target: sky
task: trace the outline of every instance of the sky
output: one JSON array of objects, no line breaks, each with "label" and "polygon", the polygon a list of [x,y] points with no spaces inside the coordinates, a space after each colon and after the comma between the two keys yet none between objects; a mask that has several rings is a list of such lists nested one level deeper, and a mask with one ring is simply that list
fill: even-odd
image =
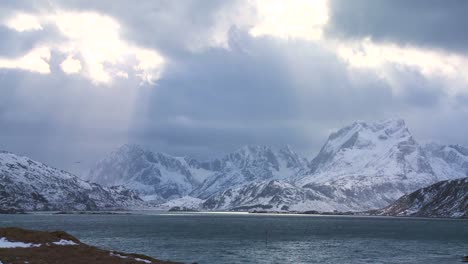
[{"label": "sky", "polygon": [[444,144],[468,145],[468,18],[468,1],[460,0],[437,1],[433,0],[228,0],[142,0],[136,1],[114,0],[2,0],[0,6],[0,149],[28,156],[56,167],[84,175],[93,164],[122,144],[139,144],[151,150],[206,159],[225,154],[247,144],[266,145],[276,147],[288,145],[309,158],[318,152],[330,133],[357,120],[372,121],[390,118],[403,118],[416,139],[422,142],[434,141]]}]

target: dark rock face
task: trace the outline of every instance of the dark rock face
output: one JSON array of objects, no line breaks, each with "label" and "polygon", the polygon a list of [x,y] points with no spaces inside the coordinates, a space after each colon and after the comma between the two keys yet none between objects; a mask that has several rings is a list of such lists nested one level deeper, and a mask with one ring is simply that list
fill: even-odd
[{"label": "dark rock face", "polygon": [[404,196],[389,206],[373,213],[380,215],[403,216],[443,217],[459,217],[468,218],[468,177],[466,178],[447,181],[442,181]]}]

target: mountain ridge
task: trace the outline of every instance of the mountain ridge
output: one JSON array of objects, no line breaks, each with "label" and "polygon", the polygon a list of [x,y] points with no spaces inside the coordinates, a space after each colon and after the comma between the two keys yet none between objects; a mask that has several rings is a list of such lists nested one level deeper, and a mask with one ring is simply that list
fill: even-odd
[{"label": "mountain ridge", "polygon": [[[319,207],[328,210],[361,211],[385,207],[404,195],[439,181],[459,178],[468,175],[468,150],[461,146],[449,145],[421,144],[413,137],[404,120],[400,119],[391,119],[382,121],[370,122],[359,121],[331,133],[318,154],[309,161],[297,154],[289,146],[275,150],[267,146],[247,145],[219,158],[208,161],[199,161],[193,158],[173,157],[167,154],[172,159],[182,161],[186,175],[203,175],[198,182],[192,183],[172,197],[161,197],[162,202],[188,195],[205,201],[202,205],[211,210],[229,210],[235,208],[243,208],[242,202],[247,206],[259,205],[279,209],[278,204],[291,208],[296,204],[303,204],[304,209],[315,210]],[[270,183],[276,183],[286,189],[276,188],[278,193],[260,198],[252,190],[271,187]],[[148,167],[155,168],[150,163],[136,171],[138,176]],[[109,165],[118,168],[120,163]],[[101,170],[102,174],[114,174]],[[156,172],[152,177],[161,177]],[[309,197],[302,200],[298,197]],[[158,154],[150,154],[154,156],[158,158]],[[198,173],[192,173],[197,168]],[[131,174],[128,178],[136,176]]]},{"label": "mountain ridge", "polygon": [[121,186],[105,187],[96,184],[81,180],[76,176],[63,170],[57,169],[24,156],[20,156],[6,151],[0,151],[0,210],[7,211],[23,210],[28,211],[42,210],[46,211],[51,210],[94,210],[126,208],[141,205],[141,200],[136,193]]}]

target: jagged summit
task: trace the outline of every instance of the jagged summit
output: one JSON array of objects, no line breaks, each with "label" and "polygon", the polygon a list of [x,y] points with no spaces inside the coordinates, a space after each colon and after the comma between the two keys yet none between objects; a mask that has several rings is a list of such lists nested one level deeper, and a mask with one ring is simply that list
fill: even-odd
[{"label": "jagged summit", "polygon": [[[396,154],[396,152],[404,152],[408,154],[417,150],[417,145],[403,119],[390,119],[377,122],[356,122],[331,134],[317,156],[311,161],[310,165],[311,173],[318,173],[321,171],[328,171],[334,168],[341,169],[344,167],[355,170],[361,170],[372,165],[371,163],[380,163],[379,160],[383,160],[386,156],[394,156],[393,159],[400,159],[401,155]],[[376,166],[385,164],[374,164]]]},{"label": "jagged summit", "polygon": [[356,122],[349,126],[347,126],[331,134],[321,151],[328,153],[335,153],[341,149],[352,148],[357,148],[372,147],[370,140],[374,139],[376,141],[384,141],[390,138],[406,138],[411,137],[411,134],[406,126],[405,121],[401,119],[392,119],[388,120],[375,122],[364,122],[362,121]]},{"label": "jagged summit", "polygon": [[131,145],[127,144],[122,146],[98,163],[89,173],[88,179],[106,186],[119,185],[124,185],[136,190],[152,199],[167,199],[173,197],[179,197],[187,195],[194,187],[202,182],[205,178],[206,170],[199,166],[192,169],[192,165],[200,165],[195,162],[188,163],[188,160],[182,157],[176,157],[163,153],[155,153],[145,149],[137,145]]},{"label": "jagged summit", "polygon": [[433,144],[426,146],[418,144],[402,119],[392,119],[377,122],[356,122],[331,134],[319,153],[309,164],[310,172],[295,182],[297,185],[326,193],[335,200],[339,199],[343,203],[355,204],[363,208],[374,208],[388,204],[403,195],[441,180],[464,177],[468,169],[462,169],[466,157],[459,151],[449,146],[437,146]]},{"label": "jagged summit", "polygon": [[275,154],[271,148],[265,146],[255,145],[246,145],[237,150],[232,153],[228,154],[223,160],[234,163],[235,166],[241,167],[245,167],[261,161],[270,163],[277,166],[277,162]]},{"label": "jagged summit", "polygon": [[206,197],[227,187],[260,180],[289,178],[299,170],[304,170],[307,162],[289,147],[282,148],[278,151],[266,146],[252,145],[247,145],[220,158],[208,161],[199,161],[193,158],[183,157],[176,157],[162,153],[154,153],[139,146],[126,144],[122,146],[101,161],[90,171],[89,180],[106,185],[122,184],[138,191],[150,199],[168,199],[172,197],[182,197],[190,194],[199,197]]}]

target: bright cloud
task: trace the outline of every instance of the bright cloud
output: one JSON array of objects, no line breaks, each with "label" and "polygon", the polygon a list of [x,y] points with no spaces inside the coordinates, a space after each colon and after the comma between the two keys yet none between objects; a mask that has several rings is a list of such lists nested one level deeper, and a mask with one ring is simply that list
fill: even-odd
[{"label": "bright cloud", "polygon": [[4,24],[9,28],[15,30],[19,32],[29,31],[36,30],[41,30],[43,29],[39,21],[35,16],[27,14],[21,13],[19,13],[7,20]]},{"label": "bright cloud", "polygon": [[365,39],[357,42],[340,43],[336,49],[338,56],[348,63],[350,67],[356,68],[373,69],[379,72],[382,76],[387,77],[385,70],[388,65],[409,67],[417,70],[427,78],[436,77],[441,77],[452,80],[461,80],[468,83],[468,57],[452,53],[431,50],[413,47],[404,47],[389,43],[387,44],[379,44],[375,43],[369,39]]},{"label": "bright cloud", "polygon": [[219,10],[215,15],[215,23],[208,29],[209,33],[202,39],[198,39],[191,41],[188,46],[189,50],[197,52],[208,47],[217,47],[229,49],[229,32],[233,26],[238,29],[245,30],[253,37],[270,36],[285,39],[301,39],[315,41],[322,39],[323,37],[324,26],[328,23],[329,15],[328,0],[244,0],[235,5],[227,5]]},{"label": "bright cloud", "polygon": [[80,54],[86,65],[88,77],[95,83],[110,83],[114,77],[128,76],[129,72],[125,72],[120,68],[127,67],[127,71],[136,70],[135,74],[140,77],[145,81],[151,83],[159,79],[164,63],[164,59],[157,51],[138,47],[127,43],[120,35],[120,24],[111,17],[91,12],[76,13],[72,12],[59,12],[58,14],[47,17],[47,19],[55,24],[63,35],[67,37],[69,41],[60,45],[59,48],[63,53],[76,53]]},{"label": "bright cloud", "polygon": [[318,40],[322,38],[323,34],[323,28],[327,23],[329,19],[328,1],[324,0],[291,0],[287,1],[281,0],[254,0],[250,2],[255,6],[258,13],[258,22],[250,30],[250,35],[257,36],[269,35],[282,38],[299,38],[309,40]]},{"label": "bright cloud", "polygon": [[66,73],[69,74],[75,74],[80,72],[82,67],[81,64],[82,63],[78,60],[73,58],[73,56],[69,55],[60,65],[62,70]]},{"label": "bright cloud", "polygon": [[[164,58],[155,50],[143,48],[130,44],[120,36],[120,24],[111,17],[92,12],[71,12],[57,11],[56,13],[45,15],[29,15],[19,14],[6,26],[19,32],[45,26],[55,26],[64,37],[66,41],[41,44],[49,49],[67,55],[67,59],[60,65],[64,73],[80,73],[96,84],[110,84],[115,77],[121,77],[131,74],[138,76],[145,82],[152,83],[159,79],[165,62]],[[41,60],[41,73],[50,73],[48,60]],[[15,67],[9,66],[8,68],[32,68],[27,65],[21,65],[27,60],[15,60]],[[0,67],[7,68],[5,65],[12,65],[5,60]],[[72,58],[78,54],[82,61]],[[43,71],[47,64],[48,71]],[[28,62],[32,59],[29,55]]]},{"label": "bright cloud", "polygon": [[17,69],[44,74],[48,74],[51,72],[50,69],[49,62],[51,55],[50,49],[46,47],[40,47],[32,50],[26,54],[20,57],[16,58],[0,58],[0,68],[13,69]]},{"label": "bright cloud", "polygon": [[141,73],[139,75],[143,81],[146,81],[150,83],[154,80],[156,80],[160,78],[161,71],[157,69],[161,69],[165,61],[160,55],[152,50],[146,49],[136,49],[133,51],[136,57],[139,62],[134,68]]},{"label": "bright cloud", "polygon": [[[392,43],[376,43],[368,38],[353,41],[340,39],[332,39],[323,34],[324,28],[329,21],[329,9],[328,0],[292,0],[288,1],[278,0],[246,0],[249,6],[254,8],[256,14],[252,24],[248,29],[250,34],[254,37],[263,36],[270,36],[282,39],[300,39],[314,42],[333,53],[348,64],[351,69],[367,69],[375,72],[392,85],[396,84],[395,70],[392,74],[390,68],[407,67],[417,71],[427,78],[441,78],[447,81],[463,82],[468,85],[468,57],[459,54],[410,46],[402,46]],[[241,25],[245,18],[239,17],[237,25]],[[456,88],[450,88],[452,93],[457,93]]]}]

